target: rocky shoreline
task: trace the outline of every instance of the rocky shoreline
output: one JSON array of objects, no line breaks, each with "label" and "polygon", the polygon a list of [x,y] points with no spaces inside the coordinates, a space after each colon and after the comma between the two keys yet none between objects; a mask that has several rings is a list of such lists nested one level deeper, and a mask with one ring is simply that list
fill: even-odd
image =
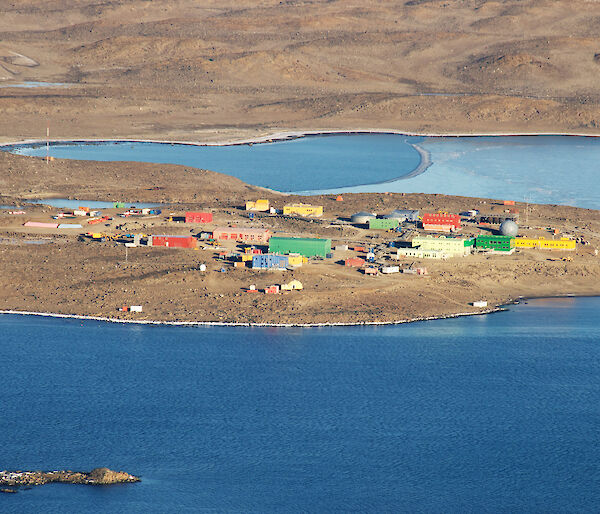
[{"label": "rocky shoreline", "polygon": [[[195,326],[259,327],[296,328],[311,328],[334,327],[389,325],[397,325],[425,321],[430,321],[460,317],[490,314],[505,311],[505,307],[496,307],[488,309],[484,309],[474,312],[461,312],[420,317],[383,321],[331,322],[297,323],[241,322],[197,321],[146,320],[124,319],[120,318],[58,313],[11,310],[0,310],[1,314],[62,318],[119,323],[126,323],[150,325]],[[507,303],[517,303],[516,299]]]},{"label": "rocky shoreline", "polygon": [[63,483],[93,485],[109,485],[123,483],[128,483],[141,482],[140,478],[123,471],[114,471],[107,468],[96,468],[88,472],[76,472],[68,470],[42,471],[0,471],[0,482],[1,492],[10,493],[16,492],[15,487],[32,486],[44,485],[50,483]]}]

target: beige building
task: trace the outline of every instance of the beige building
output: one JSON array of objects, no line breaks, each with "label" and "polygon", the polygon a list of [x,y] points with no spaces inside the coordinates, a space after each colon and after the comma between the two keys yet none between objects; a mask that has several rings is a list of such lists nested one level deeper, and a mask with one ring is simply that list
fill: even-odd
[{"label": "beige building", "polygon": [[451,256],[440,251],[432,250],[425,250],[418,248],[397,248],[396,259],[399,259],[407,257],[422,259],[445,259]]},{"label": "beige building", "polygon": [[417,236],[412,239],[412,244],[413,248],[418,248],[425,251],[437,251],[452,257],[459,257],[469,255],[471,254],[474,242],[473,238],[437,236],[437,237],[429,235],[427,236]]}]

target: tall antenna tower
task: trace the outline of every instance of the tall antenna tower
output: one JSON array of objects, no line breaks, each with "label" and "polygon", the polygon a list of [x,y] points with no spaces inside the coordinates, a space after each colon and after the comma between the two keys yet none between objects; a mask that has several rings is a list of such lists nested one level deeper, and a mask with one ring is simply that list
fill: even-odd
[{"label": "tall antenna tower", "polygon": [[49,120],[47,120],[46,142],[46,162],[48,163],[50,159],[49,158],[49,139],[50,131],[49,124]]}]

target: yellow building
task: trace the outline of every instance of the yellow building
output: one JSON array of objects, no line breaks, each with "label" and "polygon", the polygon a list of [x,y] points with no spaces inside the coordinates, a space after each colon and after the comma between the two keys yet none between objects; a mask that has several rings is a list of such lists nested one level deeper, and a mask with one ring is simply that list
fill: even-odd
[{"label": "yellow building", "polygon": [[515,239],[515,248],[532,248],[552,250],[567,250],[572,251],[576,249],[576,243],[573,239],[563,238],[557,240],[551,239],[546,239],[542,237],[538,238],[528,238],[520,237]]},{"label": "yellow building", "polygon": [[293,204],[284,206],[283,211],[283,215],[289,215],[312,216],[319,217],[323,215],[323,207],[300,203],[301,204]]},{"label": "yellow building", "polygon": [[303,285],[300,281],[293,279],[295,280],[293,280],[286,284],[282,284],[280,288],[282,291],[301,290],[303,289]]},{"label": "yellow building", "polygon": [[290,253],[292,254],[288,254],[288,265],[291,266],[302,266],[303,262],[303,257],[301,254],[295,253]]},{"label": "yellow building", "polygon": [[255,201],[247,201],[244,208],[248,211],[269,211],[269,199],[259,199]]}]

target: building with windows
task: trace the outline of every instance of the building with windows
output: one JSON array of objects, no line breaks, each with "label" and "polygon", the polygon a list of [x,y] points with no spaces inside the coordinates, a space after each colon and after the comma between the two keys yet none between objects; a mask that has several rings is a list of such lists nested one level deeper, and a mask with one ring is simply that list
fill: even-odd
[{"label": "building with windows", "polygon": [[233,240],[254,243],[267,243],[271,236],[271,232],[267,229],[235,227],[221,227],[213,229],[213,238],[220,240]]},{"label": "building with windows", "polygon": [[441,252],[451,257],[465,256],[471,254],[474,244],[474,238],[457,237],[449,236],[439,236],[437,237],[428,235],[426,236],[417,236],[412,239],[412,247],[421,249],[422,250],[432,250]]}]

